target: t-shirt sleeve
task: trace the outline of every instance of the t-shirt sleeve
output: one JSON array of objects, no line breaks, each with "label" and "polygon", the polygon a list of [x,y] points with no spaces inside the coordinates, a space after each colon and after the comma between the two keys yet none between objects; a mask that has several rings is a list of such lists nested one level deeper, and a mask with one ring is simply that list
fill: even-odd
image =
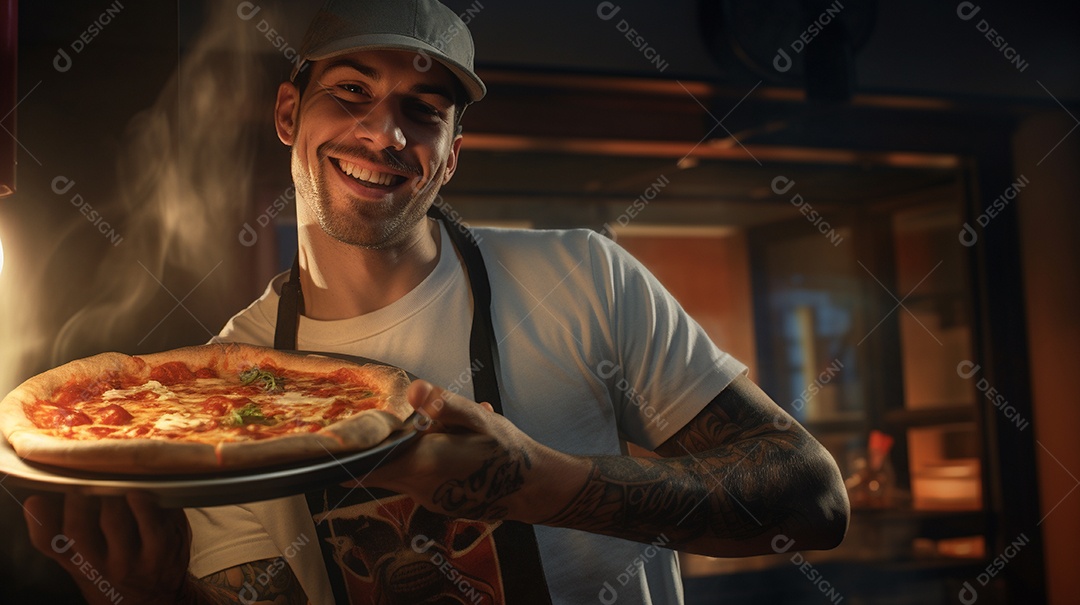
[{"label": "t-shirt sleeve", "polygon": [[259,346],[272,346],[274,341],[274,330],[276,323],[277,307],[281,285],[288,277],[288,272],[277,275],[273,278],[260,298],[255,301],[245,309],[231,318],[222,329],[220,333],[211,339],[209,343],[223,343],[240,342],[252,344]]},{"label": "t-shirt sleeve", "polygon": [[601,282],[597,284],[601,298],[606,300],[613,349],[612,360],[597,366],[600,376],[607,381],[620,430],[632,443],[653,450],[681,429],[740,374],[746,372],[746,366],[714,345],[704,330],[646,268],[621,247],[598,234],[590,234],[594,274]]},{"label": "t-shirt sleeve", "polygon": [[196,577],[201,578],[216,572],[248,562],[278,557],[282,554],[257,517],[242,506],[222,506],[209,508],[185,509],[192,531],[191,557],[188,570]]}]

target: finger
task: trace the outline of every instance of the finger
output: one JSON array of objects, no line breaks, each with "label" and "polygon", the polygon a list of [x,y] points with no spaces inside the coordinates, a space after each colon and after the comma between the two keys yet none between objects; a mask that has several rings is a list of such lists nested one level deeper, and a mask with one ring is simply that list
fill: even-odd
[{"label": "finger", "polygon": [[60,555],[58,551],[68,544],[69,538],[62,535],[63,506],[63,496],[51,494],[47,495],[34,495],[27,498],[24,504],[24,514],[31,543],[36,549],[51,558],[56,558]]},{"label": "finger", "polygon": [[75,541],[75,547],[84,558],[91,561],[100,561],[104,548],[104,538],[100,525],[100,516],[101,498],[72,492],[65,496],[63,511],[63,533],[70,538]]},{"label": "finger", "polygon": [[116,569],[125,565],[127,561],[137,558],[141,546],[138,526],[133,513],[125,498],[121,496],[104,497],[101,506],[101,515],[100,526],[104,535],[106,554],[109,560],[111,568]]},{"label": "finger", "polygon": [[127,502],[131,509],[138,529],[143,552],[146,556],[159,557],[175,549],[186,546],[190,539],[190,531],[186,517],[181,509],[171,510],[162,509],[151,494],[140,492],[127,493]]},{"label": "finger", "polygon": [[408,388],[406,393],[408,401],[414,408],[427,416],[428,412],[426,406],[430,407],[434,403],[430,403],[433,397],[434,387],[431,383],[419,379],[413,381]]},{"label": "finger", "polygon": [[425,415],[433,421],[438,423],[449,429],[460,428],[471,430],[480,430],[483,425],[483,419],[478,412],[482,409],[475,403],[464,397],[426,382],[417,380],[411,385],[408,393],[411,401],[418,411]]},{"label": "finger", "polygon": [[433,389],[431,384],[422,380],[414,380],[407,390],[406,396],[408,401],[415,411],[415,416],[413,423],[417,430],[423,432],[437,430],[437,428],[429,410],[425,408],[430,394]]},{"label": "finger", "polygon": [[423,380],[416,380],[410,385],[407,395],[411,403],[416,409],[432,418],[439,416],[448,401],[452,400],[454,394]]}]

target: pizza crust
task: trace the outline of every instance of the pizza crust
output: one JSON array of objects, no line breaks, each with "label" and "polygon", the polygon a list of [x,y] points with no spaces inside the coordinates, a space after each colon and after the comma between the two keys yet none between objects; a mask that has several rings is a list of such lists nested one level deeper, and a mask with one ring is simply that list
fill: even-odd
[{"label": "pizza crust", "polygon": [[[19,456],[31,461],[80,470],[127,474],[181,474],[252,468],[365,450],[379,444],[401,426],[412,410],[405,395],[410,379],[401,369],[375,364],[361,365],[321,355],[300,355],[244,344],[230,343],[204,345],[133,357],[119,353],[105,353],[74,361],[28,379],[0,401],[0,430]],[[234,375],[253,366],[270,364],[285,369],[316,374],[328,374],[342,368],[357,370],[386,397],[385,410],[365,410],[313,433],[293,434],[246,441],[224,441],[216,444],[155,438],[100,439],[91,441],[67,439],[47,434],[33,424],[24,411],[24,404],[50,399],[56,390],[72,381],[96,379],[110,372],[118,372],[144,383],[150,379],[151,368],[170,361],[182,361],[190,368],[212,367],[221,376]]]}]

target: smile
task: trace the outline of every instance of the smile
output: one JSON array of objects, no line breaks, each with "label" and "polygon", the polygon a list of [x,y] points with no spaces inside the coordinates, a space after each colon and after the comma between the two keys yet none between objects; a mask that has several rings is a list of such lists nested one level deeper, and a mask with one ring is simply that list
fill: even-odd
[{"label": "smile", "polygon": [[407,179],[403,176],[375,171],[370,169],[361,167],[345,160],[335,159],[334,161],[342,172],[363,184],[367,186],[392,187],[398,185]]}]

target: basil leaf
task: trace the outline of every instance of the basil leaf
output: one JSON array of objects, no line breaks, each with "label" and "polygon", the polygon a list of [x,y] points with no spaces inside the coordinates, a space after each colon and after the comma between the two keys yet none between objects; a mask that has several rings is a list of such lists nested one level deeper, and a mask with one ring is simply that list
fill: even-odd
[{"label": "basil leaf", "polygon": [[273,424],[273,419],[265,416],[260,408],[255,403],[250,403],[239,409],[233,410],[229,417],[229,424],[233,426],[243,426],[251,424],[261,424],[266,425]]},{"label": "basil leaf", "polygon": [[264,390],[272,392],[278,392],[284,390],[284,378],[276,375],[269,371],[261,370],[256,365],[246,370],[242,371],[239,376],[242,385],[250,385],[258,382],[262,383]]}]

